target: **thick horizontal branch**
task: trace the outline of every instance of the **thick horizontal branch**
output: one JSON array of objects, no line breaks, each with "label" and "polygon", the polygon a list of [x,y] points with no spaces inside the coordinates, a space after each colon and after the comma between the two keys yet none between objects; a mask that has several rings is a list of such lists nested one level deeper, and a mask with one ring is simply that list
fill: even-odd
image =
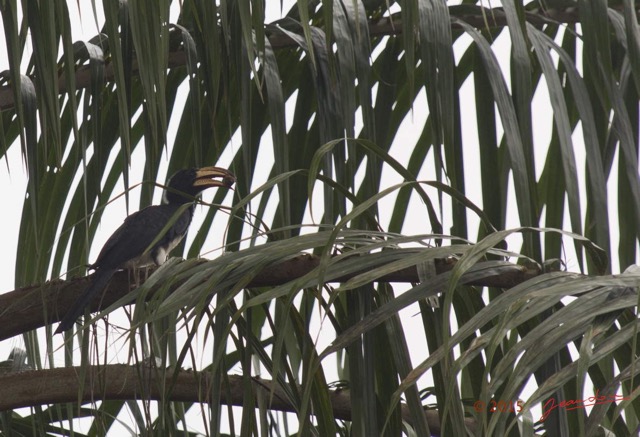
[{"label": "thick horizontal branch", "polygon": [[[17,289],[0,295],[0,341],[8,338],[59,321],[84,290],[90,280],[90,276],[82,278],[50,281],[43,284]],[[258,273],[246,288],[281,285],[306,275],[320,265],[320,258],[310,254],[302,254],[296,257],[274,265]],[[90,307],[92,312],[102,311],[126,295],[134,288],[134,283],[139,285],[145,282],[145,276],[142,272],[133,279],[130,271],[121,271],[116,273],[102,295],[95,298]],[[510,288],[541,273],[538,268],[512,264],[500,270],[500,273],[477,282],[469,282],[470,285]],[[416,283],[421,282],[416,266],[412,266],[378,278],[377,282],[393,282]],[[442,274],[452,269],[457,261],[452,258],[434,260],[436,274]],[[333,282],[344,282],[358,275],[360,271],[338,279]],[[372,254],[361,257],[375,256]]]},{"label": "thick horizontal branch", "polygon": [[[451,17],[465,22],[479,29],[502,27],[507,25],[506,16],[502,8],[484,8],[480,6],[467,5],[450,6],[450,13]],[[530,11],[525,14],[525,20],[537,26],[552,23],[575,23],[579,21],[579,14],[577,8],[572,7],[565,9],[551,9]],[[404,27],[397,14],[392,17],[385,17],[369,22],[369,33],[371,37],[376,37],[401,34]],[[85,89],[91,85],[91,72],[89,64],[77,67],[75,81],[76,89]],[[278,49],[297,46],[296,42],[288,36],[282,33],[267,34],[273,48]],[[1,86],[0,91],[0,110],[7,110],[15,107],[13,92],[10,86]],[[185,66],[187,61],[187,55],[181,50],[169,52],[168,61],[169,69]],[[106,62],[104,76],[105,83],[113,82],[115,76],[112,62]],[[61,94],[66,93],[66,80],[62,75],[58,82],[58,89]],[[132,71],[133,75],[138,75],[138,62],[134,59],[132,65]],[[453,28],[459,27],[455,22],[451,22]]]},{"label": "thick horizontal branch", "polygon": [[[237,375],[230,375],[224,378],[223,387],[212,388],[211,374],[207,372],[151,368],[144,366],[110,365],[101,366],[73,367],[11,373],[0,376],[0,386],[3,394],[0,398],[0,411],[33,406],[70,402],[86,403],[109,400],[159,400],[181,402],[206,403],[210,401],[211,396],[219,393],[222,403],[227,405],[255,407],[254,403],[257,395],[264,394],[270,410],[297,413],[296,405],[291,404],[282,388],[271,381],[258,378],[251,378],[252,390],[255,396],[247,397],[245,377]],[[335,419],[351,421],[351,403],[349,390],[330,390],[330,399]],[[425,413],[432,435],[440,435],[440,421],[438,411],[426,409]],[[403,419],[411,424],[411,415],[407,406],[403,404],[401,408]],[[475,422],[468,418],[464,421],[470,430],[475,429]]]}]

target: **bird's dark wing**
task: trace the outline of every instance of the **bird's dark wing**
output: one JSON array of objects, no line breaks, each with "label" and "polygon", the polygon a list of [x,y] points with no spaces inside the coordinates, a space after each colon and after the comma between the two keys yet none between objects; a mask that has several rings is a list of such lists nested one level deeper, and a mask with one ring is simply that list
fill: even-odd
[{"label": "bird's dark wing", "polygon": [[[180,209],[180,205],[159,205],[148,207],[127,217],[124,222],[112,235],[105,244],[92,268],[96,270],[89,285],[82,295],[72,306],[62,320],[55,333],[59,333],[70,329],[76,320],[83,312],[85,308],[98,293],[103,290],[117,269],[128,267],[140,267],[154,263],[161,264],[170,250],[180,241],[186,232],[191,220],[193,209],[188,207],[177,219],[173,217]],[[174,224],[144,257],[143,253],[172,219],[176,220]]]},{"label": "bird's dark wing", "polygon": [[98,269],[107,268],[119,268],[149,265],[155,261],[154,252],[161,248],[168,248],[170,243],[174,243],[172,247],[184,236],[191,220],[192,211],[188,209],[179,217],[171,228],[154,246],[147,257],[143,260],[137,261],[143,253],[156,238],[180,207],[172,205],[158,205],[150,206],[127,217],[124,222],[112,235],[105,244],[92,268]]},{"label": "bird's dark wing", "polygon": [[119,242],[123,241],[127,238],[127,234],[131,232],[126,230],[135,226],[137,216],[145,210],[140,210],[126,217],[122,225],[111,235],[102,248],[94,264],[91,265],[91,268],[97,268],[104,264],[105,256],[110,253]]}]

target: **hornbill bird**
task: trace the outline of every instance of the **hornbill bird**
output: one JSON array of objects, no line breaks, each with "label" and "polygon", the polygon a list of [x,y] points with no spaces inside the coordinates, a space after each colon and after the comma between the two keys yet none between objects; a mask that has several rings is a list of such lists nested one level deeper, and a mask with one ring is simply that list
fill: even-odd
[{"label": "hornbill bird", "polygon": [[[215,167],[205,167],[198,169],[188,169],[180,170],[172,176],[164,193],[162,204],[147,207],[127,217],[124,222],[109,238],[102,249],[95,263],[89,267],[95,271],[87,288],[67,312],[56,330],[56,334],[70,329],[96,294],[103,290],[111,278],[118,269],[140,268],[152,265],[161,265],[167,258],[170,252],[184,237],[191,222],[195,208],[194,199],[204,190],[211,187],[231,188],[236,177],[226,169]],[[179,217],[174,217],[183,205],[192,203]],[[170,228],[160,237],[161,232],[171,220],[175,220]],[[159,238],[153,246],[148,247]]]}]

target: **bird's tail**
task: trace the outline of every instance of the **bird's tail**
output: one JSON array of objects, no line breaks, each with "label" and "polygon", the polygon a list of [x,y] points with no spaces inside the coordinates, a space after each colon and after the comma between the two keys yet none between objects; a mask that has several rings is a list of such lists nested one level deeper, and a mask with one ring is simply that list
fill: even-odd
[{"label": "bird's tail", "polygon": [[84,313],[85,307],[89,305],[95,295],[102,291],[115,272],[115,269],[99,269],[92,277],[91,283],[87,287],[84,292],[70,308],[62,319],[54,334],[61,333],[71,328],[80,315]]}]

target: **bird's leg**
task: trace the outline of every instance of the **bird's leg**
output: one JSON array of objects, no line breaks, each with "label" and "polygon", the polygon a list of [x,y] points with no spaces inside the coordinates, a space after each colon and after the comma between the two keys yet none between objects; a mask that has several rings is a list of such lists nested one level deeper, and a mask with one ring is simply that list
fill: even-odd
[{"label": "bird's leg", "polygon": [[133,268],[128,269],[129,275],[129,284],[130,290],[134,290],[136,288],[140,285],[139,271],[140,269],[136,267],[131,267]]},{"label": "bird's leg", "polygon": [[141,267],[134,267],[129,269],[130,274],[131,290],[133,290],[137,288],[145,282],[149,277],[152,272],[151,271],[150,266],[145,266]]},{"label": "bird's leg", "polygon": [[151,266],[145,266],[144,269],[144,279],[145,283],[146,281],[152,273],[152,271]]}]

